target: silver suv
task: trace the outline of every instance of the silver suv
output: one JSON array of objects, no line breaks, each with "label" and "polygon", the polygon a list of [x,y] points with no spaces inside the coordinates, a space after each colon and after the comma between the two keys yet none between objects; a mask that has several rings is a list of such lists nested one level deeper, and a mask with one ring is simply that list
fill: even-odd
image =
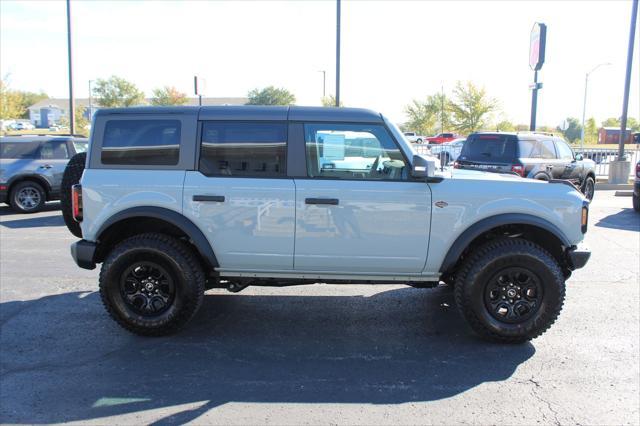
[{"label": "silver suv", "polygon": [[457,305],[474,330],[488,339],[506,342],[522,342],[542,334],[557,318],[565,296],[565,281],[574,269],[584,266],[591,253],[579,246],[587,229],[588,201],[571,183],[525,180],[513,175],[461,170],[436,172],[436,158],[417,155],[398,129],[382,115],[365,109],[293,107],[194,107],[101,109],[94,118],[91,140],[84,171],[70,163],[68,170],[82,180],[73,189],[71,210],[80,227],[73,232],[83,237],[70,248],[77,265],[91,270],[101,262],[100,291],[106,310],[124,328],[143,335],[160,335],[174,331],[191,319],[199,308],[206,288],[225,288],[236,293],[249,285],[280,286],[314,283],[403,283],[417,287],[433,287],[442,282],[454,287]]},{"label": "silver suv", "polygon": [[22,136],[0,137],[0,202],[8,203],[15,210],[22,213],[32,213],[40,210],[46,201],[59,199],[62,176],[69,159],[77,153],[86,151],[87,145],[87,139],[68,136],[40,136],[22,135]]}]

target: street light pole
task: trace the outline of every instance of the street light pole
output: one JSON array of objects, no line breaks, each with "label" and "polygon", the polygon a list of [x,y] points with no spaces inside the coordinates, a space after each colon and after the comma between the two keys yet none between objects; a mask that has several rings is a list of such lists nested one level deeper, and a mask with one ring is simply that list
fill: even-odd
[{"label": "street light pole", "polygon": [[72,135],[75,134],[75,105],[73,89],[73,77],[72,54],[71,19],[71,11],[70,0],[67,0],[66,2],[67,10],[66,8],[67,16],[67,30],[68,52],[68,80],[69,86],[69,110],[70,132]]},{"label": "street light pole", "polygon": [[338,107],[340,106],[340,40],[341,8],[341,0],[337,0],[337,13],[336,20],[337,24],[336,29],[336,87],[335,106]]},{"label": "street light pole", "polygon": [[89,102],[89,114],[88,116],[90,123],[92,119],[92,90],[91,86],[92,80],[89,80],[88,82],[89,90],[89,94],[88,98]]},{"label": "street light pole", "polygon": [[633,0],[631,16],[630,32],[628,46],[627,62],[624,91],[623,108],[621,119],[621,130],[620,134],[617,161],[622,162],[624,159],[624,145],[627,129],[626,130],[629,98],[630,83],[633,59],[635,32],[638,10],[638,0]]},{"label": "street light pole", "polygon": [[590,71],[585,74],[585,86],[583,106],[582,124],[581,135],[581,151],[585,150],[584,149],[585,123],[586,109],[587,98],[588,80],[591,73],[592,73],[602,66],[612,65],[609,63],[601,63],[596,66]]}]

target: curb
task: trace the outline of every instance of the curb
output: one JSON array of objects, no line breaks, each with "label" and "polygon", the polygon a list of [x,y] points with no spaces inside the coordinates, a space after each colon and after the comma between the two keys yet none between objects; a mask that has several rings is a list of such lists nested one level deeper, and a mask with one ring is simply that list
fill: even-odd
[{"label": "curb", "polygon": [[633,184],[618,184],[600,183],[596,183],[595,188],[597,190],[633,190]]}]

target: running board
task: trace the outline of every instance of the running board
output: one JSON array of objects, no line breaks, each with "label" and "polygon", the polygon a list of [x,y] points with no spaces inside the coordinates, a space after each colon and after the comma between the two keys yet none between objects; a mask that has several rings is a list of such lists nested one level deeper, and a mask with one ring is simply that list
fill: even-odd
[{"label": "running board", "polygon": [[235,277],[258,278],[295,279],[330,281],[334,280],[347,281],[356,281],[397,282],[439,282],[439,274],[422,275],[416,274],[391,275],[377,274],[369,274],[365,275],[357,274],[337,273],[318,271],[269,271],[233,270],[221,268],[216,269],[220,277]]}]

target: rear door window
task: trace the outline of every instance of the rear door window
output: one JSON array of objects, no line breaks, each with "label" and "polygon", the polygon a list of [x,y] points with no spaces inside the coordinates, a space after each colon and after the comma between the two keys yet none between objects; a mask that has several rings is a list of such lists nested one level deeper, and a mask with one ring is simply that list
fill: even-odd
[{"label": "rear door window", "polygon": [[105,126],[101,158],[103,164],[122,165],[178,165],[181,130],[181,122],[177,120],[164,120],[136,119],[134,120],[108,120]]},{"label": "rear door window", "polygon": [[234,122],[210,121],[203,124],[199,168],[200,172],[207,176],[271,177],[286,177],[286,155],[287,125],[282,122]]},{"label": "rear door window", "polygon": [[2,142],[0,145],[0,158],[5,159],[35,159],[38,157],[38,153],[40,144],[39,142]]},{"label": "rear door window", "polygon": [[517,139],[511,135],[472,135],[467,140],[463,146],[459,159],[465,161],[493,163],[493,162],[506,163],[512,162],[515,158],[516,152]]},{"label": "rear door window", "polygon": [[66,141],[50,141],[42,144],[40,150],[40,159],[46,160],[67,159],[69,158],[68,150]]},{"label": "rear door window", "polygon": [[554,144],[552,140],[542,140],[540,143],[540,158],[547,159],[555,159],[557,158]]}]

